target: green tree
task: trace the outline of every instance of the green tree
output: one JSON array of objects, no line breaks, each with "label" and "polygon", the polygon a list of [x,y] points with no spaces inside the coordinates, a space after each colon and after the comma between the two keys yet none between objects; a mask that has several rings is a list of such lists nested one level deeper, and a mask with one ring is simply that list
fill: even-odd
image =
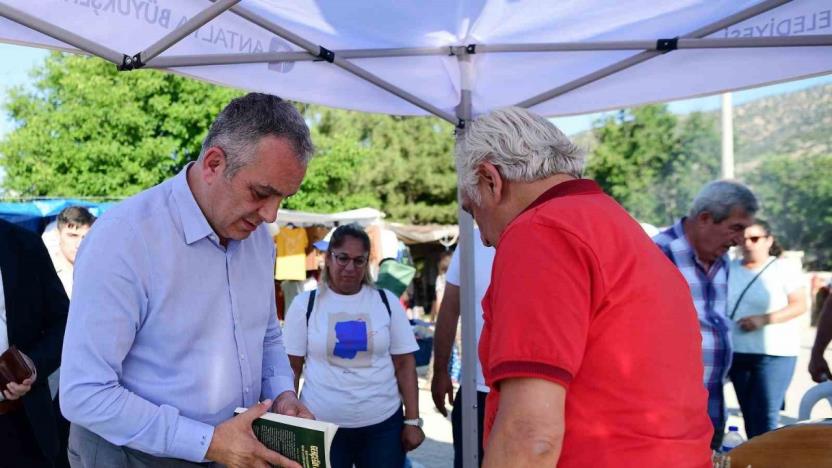
[{"label": "green tree", "polygon": [[133,194],[160,182],[174,174],[189,161],[195,159],[212,120],[222,107],[241,91],[222,88],[171,74],[148,70],[128,73],[118,72],[113,65],[97,59],[55,53],[32,72],[34,84],[31,92],[21,88],[11,90],[6,109],[17,126],[0,144],[0,163],[6,171],[5,188],[24,196],[90,196],[119,197]]},{"label": "green tree", "polygon": [[677,118],[662,105],[649,105],[620,112],[617,116],[606,118],[594,130],[598,144],[588,161],[587,174],[598,182],[604,190],[615,198],[635,217],[641,221],[662,225],[664,221],[660,216],[653,186],[674,156],[679,153],[679,140],[676,132]]},{"label": "green tree", "polygon": [[781,156],[768,158],[749,175],[749,180],[761,202],[761,215],[771,223],[778,238],[786,248],[804,250],[806,255],[805,262],[811,267],[817,269],[832,269],[832,179],[829,175],[832,164],[832,154],[799,157]]},{"label": "green tree", "polygon": [[[118,198],[146,189],[177,173],[187,162],[195,159],[211,122],[226,103],[243,92],[223,88],[167,73],[148,70],[126,73],[117,71],[113,65],[94,58],[55,54],[33,71],[33,89],[14,88],[9,95],[7,110],[17,127],[0,142],[0,163],[6,171],[5,188],[23,196],[96,196]],[[318,151],[299,193],[286,202],[286,208],[327,212],[370,206],[384,210],[392,220],[423,223],[430,222],[451,223],[456,221],[456,180],[454,171],[452,126],[433,118],[397,117],[337,110],[314,105],[298,104],[310,125]]]},{"label": "green tree", "polygon": [[661,226],[669,224],[675,219],[685,214],[694,196],[705,183],[717,177],[719,166],[719,136],[714,118],[698,112],[679,118],[668,111],[666,105],[650,105],[619,112],[617,116],[604,119],[593,130],[597,145],[588,160],[587,175],[593,178],[634,216],[641,221]]}]

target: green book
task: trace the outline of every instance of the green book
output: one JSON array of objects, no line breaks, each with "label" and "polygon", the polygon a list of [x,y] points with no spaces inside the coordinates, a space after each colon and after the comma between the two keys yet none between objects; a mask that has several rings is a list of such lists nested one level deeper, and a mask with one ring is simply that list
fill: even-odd
[{"label": "green book", "polygon": [[[339,426],[331,423],[289,416],[268,412],[254,421],[252,425],[253,431],[260,442],[268,448],[299,463],[305,468],[330,468],[330,445]],[[236,408],[235,415],[246,411],[246,408]]]}]

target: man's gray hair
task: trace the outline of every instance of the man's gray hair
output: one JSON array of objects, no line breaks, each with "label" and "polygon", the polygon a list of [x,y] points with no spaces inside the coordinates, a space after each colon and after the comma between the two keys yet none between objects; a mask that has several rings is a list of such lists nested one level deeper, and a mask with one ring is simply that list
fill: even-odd
[{"label": "man's gray hair", "polygon": [[509,181],[532,182],[557,174],[567,174],[580,178],[583,172],[584,160],[584,153],[550,121],[525,109],[514,107],[510,107],[491,112],[468,123],[457,140],[456,157],[459,187],[462,192],[476,204],[480,204],[480,197],[476,187],[479,177],[476,169],[485,161],[497,166],[502,176]]},{"label": "man's gray hair", "polygon": [[303,117],[293,105],[276,96],[260,93],[251,93],[233,100],[223,109],[213,122],[203,143],[198,161],[202,161],[208,149],[212,147],[220,147],[226,154],[226,163],[225,176],[230,179],[243,167],[253,161],[258,143],[263,137],[272,136],[287,139],[293,146],[299,161],[306,164],[314,152],[309,130]]},{"label": "man's gray hair", "polygon": [[752,191],[742,183],[731,180],[716,180],[705,185],[694,199],[688,216],[693,218],[704,212],[710,213],[716,224],[728,218],[734,208],[739,208],[749,215],[754,215],[759,209],[758,201]]}]

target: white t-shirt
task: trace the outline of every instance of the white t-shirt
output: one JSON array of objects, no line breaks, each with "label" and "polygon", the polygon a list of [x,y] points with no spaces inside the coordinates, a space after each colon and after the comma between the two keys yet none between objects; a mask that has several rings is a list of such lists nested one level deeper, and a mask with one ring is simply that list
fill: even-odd
[{"label": "white t-shirt", "polygon": [[[490,283],[492,266],[495,253],[495,249],[491,247],[486,247],[479,239],[479,230],[475,228],[474,237],[474,256],[476,309],[477,344],[483,328],[483,319],[482,300],[486,293]],[[460,260],[461,252],[458,247],[454,252],[446,276],[446,282],[459,287],[461,282],[460,275]],[[478,358],[477,363],[477,390],[481,392],[489,392],[489,388],[486,386],[481,365]]]},{"label": "white t-shirt", "polygon": [[[773,312],[782,309],[788,305],[788,295],[803,287],[803,274],[783,261],[772,258],[768,261],[774,261],[751,286],[743,297],[733,318],[732,336],[734,352],[780,356],[797,356],[800,351],[800,320],[794,319],[782,323],[766,325],[760,329],[749,332],[744,331],[735,323],[743,317]],[[763,267],[753,270],[743,267],[740,259],[732,261],[729,266],[728,297],[728,314],[733,311],[740,294],[754,277]]]},{"label": "white t-shirt", "polygon": [[310,292],[299,294],[293,301],[287,313],[283,328],[284,347],[289,355],[305,357],[304,383],[300,399],[319,420],[331,422],[343,427],[351,428],[364,427],[382,422],[394,414],[402,405],[391,356],[410,353],[419,350],[411,326],[397,298],[390,291],[385,291],[392,312],[389,316],[377,289],[364,285],[359,293],[351,295],[337,294],[328,288],[318,290],[307,330],[306,313]]}]

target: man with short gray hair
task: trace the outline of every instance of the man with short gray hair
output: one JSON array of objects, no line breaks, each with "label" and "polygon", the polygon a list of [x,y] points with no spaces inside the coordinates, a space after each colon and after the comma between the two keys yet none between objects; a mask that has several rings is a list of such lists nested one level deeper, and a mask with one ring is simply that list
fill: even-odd
[{"label": "man with short gray hair", "polygon": [[[274,243],[263,223],[275,221],[281,201],[298,191],[314,148],[304,118],[292,105],[274,96],[252,93],[231,101],[213,122],[197,161],[186,166],[177,176],[116,205],[98,220],[79,250],[69,322],[66,333],[60,385],[61,410],[72,423],[69,445],[69,460],[73,467],[183,467],[209,461],[232,467],[276,465],[301,468],[296,463],[260,444],[252,435],[251,422],[268,410],[303,417],[313,417],[295,396],[293,374],[283,345],[273,290]],[[234,409],[243,405],[250,410],[234,418]]]},{"label": "man with short gray hair", "polygon": [[459,138],[456,155],[462,207],[476,218],[484,244],[496,247],[490,286],[482,302],[484,322],[479,345],[480,362],[489,389],[484,420],[484,467],[533,466],[633,468],[647,466],[701,467],[709,464],[711,430],[706,411],[706,393],[701,383],[700,337],[696,327],[696,315],[683,278],[656,248],[637,222],[592,180],[580,179],[584,160],[581,152],[553,123],[522,108],[501,109],[468,123]]},{"label": "man with short gray hair", "polygon": [[718,180],[706,184],[695,198],[688,216],[679,220],[671,227],[654,237],[656,243],[664,253],[679,269],[689,284],[697,312],[701,332],[704,366],[704,382],[709,394],[708,411],[715,432],[710,446],[714,449],[720,449],[726,418],[726,411],[723,392],[723,386],[729,370],[732,356],[731,333],[731,323],[727,316],[727,290],[728,260],[726,253],[730,248],[743,242],[745,228],[751,225],[758,208],[756,197],[744,184],[730,180]]}]

